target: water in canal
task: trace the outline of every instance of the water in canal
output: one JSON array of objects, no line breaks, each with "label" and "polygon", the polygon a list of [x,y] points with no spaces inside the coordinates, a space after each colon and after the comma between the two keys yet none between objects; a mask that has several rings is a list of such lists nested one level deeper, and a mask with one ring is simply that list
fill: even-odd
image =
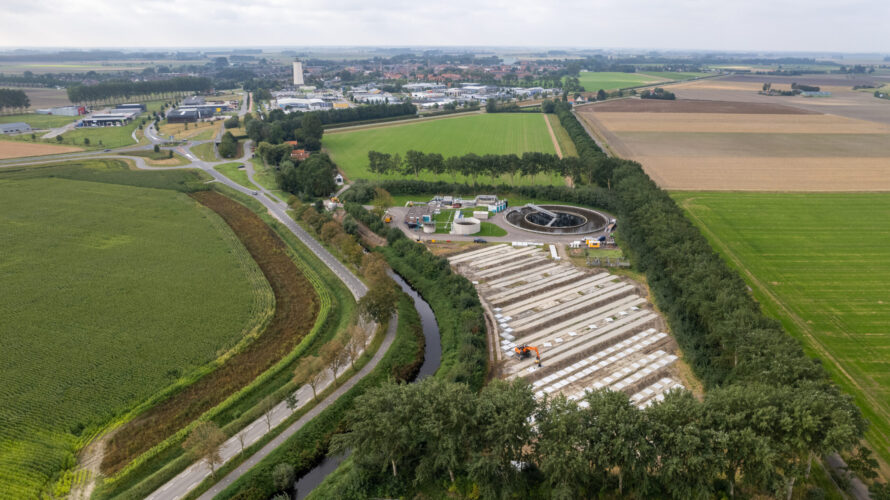
[{"label": "water in canal", "polygon": [[[407,295],[411,297],[421,320],[422,329],[425,340],[424,360],[414,381],[415,382],[435,373],[438,369],[441,361],[441,342],[439,329],[433,312],[429,304],[399,275],[393,272],[389,274]],[[336,469],[347,455],[338,455],[330,457],[326,457],[314,468],[298,480],[296,484],[297,500],[302,500],[330,474]]]}]

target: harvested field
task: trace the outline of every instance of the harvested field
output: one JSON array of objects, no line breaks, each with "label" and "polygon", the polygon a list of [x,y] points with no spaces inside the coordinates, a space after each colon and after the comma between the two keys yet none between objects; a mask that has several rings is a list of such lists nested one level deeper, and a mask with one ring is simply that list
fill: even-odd
[{"label": "harvested field", "polygon": [[[560,392],[571,399],[581,399],[586,391],[605,388],[626,393],[635,405],[643,408],[662,399],[666,391],[684,387],[674,365],[677,361],[673,339],[663,331],[664,322],[643,297],[645,290],[637,284],[604,272],[595,272],[552,260],[539,247],[516,247],[496,245],[453,255],[448,260],[457,271],[473,280],[493,324],[498,325],[496,334],[489,337],[490,345],[494,343],[503,378],[523,377],[532,384],[538,398]],[[513,351],[518,345],[531,345],[539,350],[542,360],[538,365],[534,355],[520,360]]]},{"label": "harvested field", "polygon": [[[705,98],[668,101],[625,99],[580,107],[576,113],[599,137],[613,154],[640,162],[649,175],[663,188],[689,190],[827,191],[890,191],[890,101],[885,109],[860,99],[878,100],[862,93],[848,91],[840,98],[769,97],[757,94],[759,88],[750,83],[710,79],[676,86],[677,96],[697,95]],[[752,88],[738,90],[739,85]]]},{"label": "harvested field", "polygon": [[35,109],[51,107],[67,106],[72,104],[68,98],[66,89],[44,88],[22,88],[28,96],[31,105],[30,108]]},{"label": "harvested field", "polygon": [[70,146],[62,146],[47,144],[12,141],[6,141],[0,141],[0,159],[16,158],[34,156],[50,155],[82,151],[82,148]]},{"label": "harvested field", "polygon": [[746,116],[742,120],[733,113],[651,112],[604,112],[596,111],[596,117],[600,123],[614,133],[629,132],[711,133],[793,134],[861,134],[890,133],[890,125],[876,124],[872,122],[822,114],[761,114],[757,116]]},{"label": "harvested field", "polygon": [[589,105],[578,108],[579,113],[601,112],[640,113],[701,113],[746,114],[816,114],[816,112],[804,110],[780,104],[721,101],[701,100],[665,100],[628,98],[608,101]]},{"label": "harvested field", "polygon": [[231,227],[259,266],[272,288],[276,305],[273,317],[258,338],[205,377],[126,424],[109,440],[102,465],[103,473],[112,474],[118,471],[134,458],[162,441],[251,381],[293,349],[312,328],[319,310],[318,300],[312,286],[289,256],[285,243],[258,216],[242,205],[217,193],[206,191],[192,194],[194,198],[221,216]]}]

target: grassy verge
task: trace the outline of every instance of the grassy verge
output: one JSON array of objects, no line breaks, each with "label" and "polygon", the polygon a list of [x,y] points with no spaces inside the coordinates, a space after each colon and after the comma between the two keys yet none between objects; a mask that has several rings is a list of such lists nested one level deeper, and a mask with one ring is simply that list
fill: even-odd
[{"label": "grassy verge", "polygon": [[214,167],[214,169],[240,185],[250,189],[255,189],[255,186],[249,180],[245,169],[240,167],[243,165],[239,162],[232,162]]},{"label": "grassy verge", "polygon": [[204,143],[191,147],[191,152],[197,156],[200,159],[204,161],[211,162],[220,161],[216,154],[213,143]]},{"label": "grassy verge", "polygon": [[215,498],[222,500],[233,498],[267,498],[274,494],[271,477],[271,469],[283,461],[294,465],[298,476],[305,474],[324,457],[330,438],[339,428],[342,420],[358,396],[391,377],[404,379],[411,378],[422,362],[423,352],[423,340],[419,317],[410,299],[403,295],[399,302],[399,320],[395,341],[375,369],[315,418],[310,421],[282,445]]}]

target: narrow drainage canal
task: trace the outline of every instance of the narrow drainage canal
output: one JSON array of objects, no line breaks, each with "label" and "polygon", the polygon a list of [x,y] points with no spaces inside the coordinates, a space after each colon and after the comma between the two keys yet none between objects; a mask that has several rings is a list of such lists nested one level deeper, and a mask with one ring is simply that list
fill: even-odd
[{"label": "narrow drainage canal", "polygon": [[[422,329],[425,340],[424,360],[413,383],[419,381],[436,372],[441,364],[441,342],[439,328],[430,305],[398,274],[391,271],[390,275],[407,295],[411,297],[421,320]],[[298,480],[295,486],[296,492],[296,500],[302,500],[330,474],[334,471],[347,456],[345,454],[325,458],[314,468]]]}]

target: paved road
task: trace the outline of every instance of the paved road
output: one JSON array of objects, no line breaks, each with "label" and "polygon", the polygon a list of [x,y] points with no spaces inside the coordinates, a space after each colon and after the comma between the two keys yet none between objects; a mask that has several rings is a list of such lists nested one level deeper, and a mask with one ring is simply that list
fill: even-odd
[{"label": "paved road", "polygon": [[[306,424],[327,408],[368,374],[377,366],[392,344],[395,338],[398,320],[395,314],[391,319],[383,341],[381,345],[372,358],[359,372],[338,388],[330,395],[268,443],[264,447],[235,469],[216,483],[213,487],[199,497],[199,500],[210,500],[229,486],[292,436]],[[176,497],[164,497],[174,500]]]},{"label": "paved road", "polygon": [[[226,488],[294,434],[304,425],[328,407],[372,370],[380,361],[394,340],[397,326],[397,317],[393,317],[380,347],[369,362],[357,373],[302,417],[292,424],[237,468],[224,477],[200,498],[211,498]],[[245,448],[251,446],[298,410],[313,400],[313,390],[307,385],[303,385],[295,394],[299,405],[292,411],[282,402],[275,406],[269,415],[268,422],[265,416],[261,416],[223,444],[220,451],[222,462],[226,463],[242,450],[242,440]],[[148,496],[146,500],[176,500],[183,497],[209,476],[211,472],[206,462],[202,461],[192,465]],[[328,372],[325,378],[316,390],[320,392],[331,385],[333,379]],[[348,365],[338,372],[338,376],[348,370]]]}]

